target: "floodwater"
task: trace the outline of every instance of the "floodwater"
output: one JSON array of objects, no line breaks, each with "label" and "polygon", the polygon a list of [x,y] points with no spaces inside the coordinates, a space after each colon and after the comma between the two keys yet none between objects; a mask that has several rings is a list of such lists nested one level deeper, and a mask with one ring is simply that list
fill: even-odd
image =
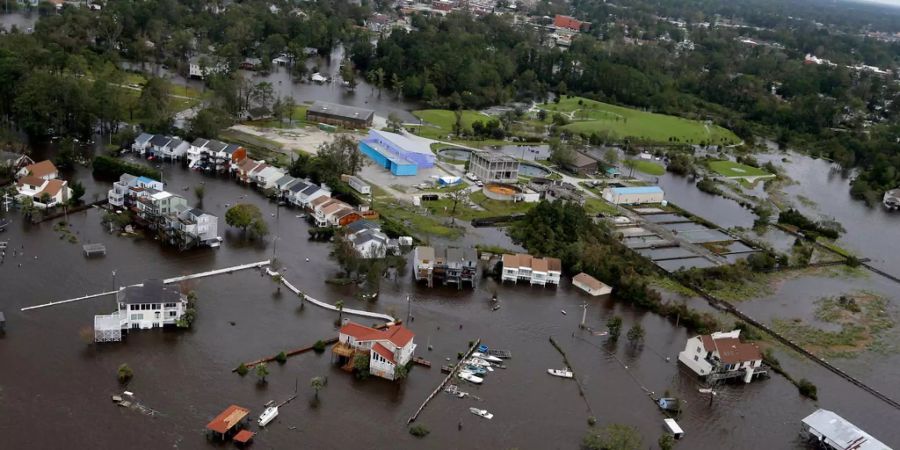
[{"label": "floodwater", "polygon": [[[276,205],[236,183],[166,166],[168,189],[194,200],[193,191],[182,189],[205,182],[204,208],[223,218],[226,203],[251,202],[260,206],[279,244],[245,242],[220,219],[223,247],[179,253],[148,239],[138,240],[112,236],[103,231],[97,209],[69,216],[80,244],[62,241],[49,223],[29,227],[13,212],[14,225],[0,237],[23,255],[6,257],[0,267],[0,307],[7,315],[7,333],[0,341],[0,416],[18,419],[0,421],[4,448],[54,449],[90,440],[92,449],[119,449],[124,441],[136,448],[206,448],[223,446],[206,442],[202,427],[232,402],[250,408],[255,418],[266,401],[287,399],[298,385],[299,395],[255,441],[259,448],[340,448],[364,446],[378,448],[575,448],[587,430],[587,417],[593,413],[601,424],[624,423],[638,427],[650,447],[662,432],[662,416],[646,393],[669,393],[687,400],[687,411],[677,420],[687,433],[682,448],[720,448],[725,441],[734,449],[796,448],[800,419],[820,406],[834,410],[890,445],[900,443],[900,413],[823,369],[791,354],[778,355],[793,376],[808,378],[819,386],[820,402],[805,400],[780,375],[753,384],[720,386],[713,403],[697,392],[698,382],[675,362],[688,333],[662,318],[609,300],[589,299],[566,282],[557,288],[504,285],[485,279],[475,289],[427,288],[413,284],[410,275],[383,281],[378,303],[368,305],[353,297],[353,289],[323,283],[339,270],[329,258],[330,245],[307,241],[307,225],[284,207],[275,219]],[[191,331],[138,331],[119,344],[86,345],[78,331],[91,325],[93,315],[109,312],[113,306],[109,297],[22,313],[20,307],[109,289],[115,280],[120,285],[267,259],[275,255],[287,278],[309,294],[326,301],[345,300],[347,308],[368,308],[404,317],[410,307],[419,355],[433,361],[432,369],[415,367],[403,385],[376,379],[359,381],[330,364],[330,353],[293,357],[283,366],[273,363],[265,387],[229,372],[240,363],[336,335],[335,313],[307,305],[303,308],[286,290],[278,296],[273,281],[252,270],[195,281],[200,316]],[[482,387],[462,386],[482,401],[439,395],[417,420],[432,432],[422,442],[406,433],[406,420],[442,378],[439,368],[475,338],[513,353],[507,369],[491,373]],[[625,329],[640,322],[648,333],[642,349],[632,349],[626,340],[607,347],[606,338],[578,330],[582,303],[587,305],[587,325],[600,329],[612,314],[623,316]],[[136,373],[128,388],[145,404],[161,412],[155,419],[111,404],[109,396],[122,390],[115,378],[116,366],[127,362]],[[545,369],[563,367],[562,357],[548,343],[553,335],[566,352],[587,393],[583,400],[572,381],[550,377]],[[467,234],[460,245],[501,242],[498,229],[478,229],[479,237]],[[107,257],[87,260],[80,253],[81,242],[102,242],[109,248]],[[329,377],[318,404],[313,404],[309,378],[322,375]],[[483,407],[496,415],[490,422],[467,412],[469,406]],[[496,291],[502,308],[491,313],[489,298]],[[106,192],[107,183],[90,184],[89,192]],[[84,169],[74,175],[90,182]]]},{"label": "floodwater", "polygon": [[724,228],[737,227],[751,228],[756,217],[751,211],[741,206],[732,200],[700,191],[693,180],[668,172],[658,177],[634,173],[640,178],[655,182],[663,189],[667,200],[692,213]]},{"label": "floodwater", "polygon": [[[37,12],[25,12],[21,13],[8,13],[10,14],[0,13],[0,25],[4,30],[9,31],[14,27],[18,28],[19,31],[23,32],[27,32],[29,28],[33,28],[39,17]],[[4,11],[3,6],[0,6],[0,11]]]}]

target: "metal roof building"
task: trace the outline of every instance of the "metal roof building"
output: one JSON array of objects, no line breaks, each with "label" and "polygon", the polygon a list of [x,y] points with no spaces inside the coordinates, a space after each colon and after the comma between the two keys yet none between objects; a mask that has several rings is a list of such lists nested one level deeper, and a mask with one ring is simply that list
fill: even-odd
[{"label": "metal roof building", "polygon": [[349,128],[366,128],[371,126],[374,116],[374,111],[367,109],[315,101],[307,110],[307,120],[313,122],[317,122]]},{"label": "metal roof building", "polygon": [[802,420],[803,426],[810,439],[830,449],[839,450],[891,450],[889,447],[833,412],[825,409],[819,409]]}]

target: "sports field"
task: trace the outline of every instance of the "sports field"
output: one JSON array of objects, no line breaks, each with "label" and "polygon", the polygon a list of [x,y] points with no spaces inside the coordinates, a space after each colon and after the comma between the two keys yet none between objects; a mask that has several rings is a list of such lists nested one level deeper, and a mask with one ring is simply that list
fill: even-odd
[{"label": "sports field", "polygon": [[754,167],[726,160],[721,160],[719,161],[712,161],[708,162],[708,167],[713,171],[723,176],[732,178],[739,177],[769,177],[774,175],[761,169]]},{"label": "sports field", "polygon": [[558,103],[543,104],[538,107],[548,111],[547,121],[551,120],[552,112],[560,112],[573,122],[562,127],[570,132],[587,134],[607,132],[616,139],[630,138],[635,140],[667,143],[674,142],[696,144],[706,143],[716,145],[722,144],[726,145],[741,142],[733,132],[714,124],[667,115],[654,113],[618,106],[578,97],[566,97]]},{"label": "sports field", "polygon": [[635,169],[646,174],[650,175],[659,176],[665,174],[665,167],[659,164],[649,161],[645,160],[635,159],[632,164],[633,164]]}]

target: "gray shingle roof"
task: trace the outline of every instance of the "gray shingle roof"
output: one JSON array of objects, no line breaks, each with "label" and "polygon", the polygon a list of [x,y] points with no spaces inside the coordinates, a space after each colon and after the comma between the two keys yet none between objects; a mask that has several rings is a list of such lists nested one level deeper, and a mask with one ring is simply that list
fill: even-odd
[{"label": "gray shingle roof", "polygon": [[374,115],[374,111],[367,109],[349,106],[316,101],[308,108],[308,112],[331,115],[348,119],[363,120],[370,120]]},{"label": "gray shingle roof", "polygon": [[172,139],[166,136],[158,135],[156,135],[149,141],[151,145],[156,146],[164,146],[169,143]]},{"label": "gray shingle roof", "polygon": [[145,280],[142,286],[130,286],[125,288],[123,303],[130,304],[163,303],[175,303],[181,300],[180,294],[176,288],[165,286],[162,280],[156,279]]}]

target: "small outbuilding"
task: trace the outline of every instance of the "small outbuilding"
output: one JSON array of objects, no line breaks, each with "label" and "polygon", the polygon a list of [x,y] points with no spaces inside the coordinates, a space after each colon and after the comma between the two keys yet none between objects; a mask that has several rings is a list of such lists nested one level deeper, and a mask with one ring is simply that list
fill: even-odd
[{"label": "small outbuilding", "polygon": [[658,186],[637,186],[635,187],[612,187],[604,189],[603,194],[603,199],[609,202],[617,205],[622,204],[651,204],[663,202],[665,197],[663,189]]},{"label": "small outbuilding", "polygon": [[217,439],[226,440],[231,437],[237,435],[240,430],[244,427],[246,419],[250,412],[247,408],[235,405],[231,405],[212,420],[207,424],[206,428],[210,436]]},{"label": "small outbuilding", "polygon": [[835,413],[824,409],[819,409],[802,420],[803,430],[808,440],[817,444],[821,448],[836,450],[891,450],[889,447]]},{"label": "small outbuilding", "polygon": [[593,296],[602,296],[609,295],[613,291],[611,287],[591,276],[582,272],[575,276],[572,280],[574,286]]}]

